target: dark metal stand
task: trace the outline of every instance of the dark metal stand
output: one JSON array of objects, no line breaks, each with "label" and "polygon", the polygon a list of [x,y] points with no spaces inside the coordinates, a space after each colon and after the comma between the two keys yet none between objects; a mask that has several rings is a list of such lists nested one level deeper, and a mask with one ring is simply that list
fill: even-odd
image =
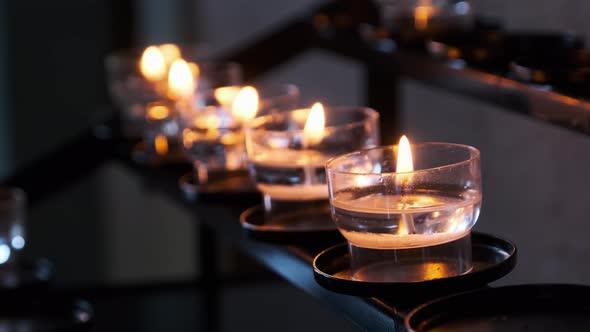
[{"label": "dark metal stand", "polygon": [[218,261],[218,246],[217,235],[209,225],[199,222],[198,224],[198,253],[200,260],[200,266],[202,278],[202,286],[198,290],[201,295],[201,309],[199,313],[202,331],[221,331],[220,311],[221,303],[220,279]]}]

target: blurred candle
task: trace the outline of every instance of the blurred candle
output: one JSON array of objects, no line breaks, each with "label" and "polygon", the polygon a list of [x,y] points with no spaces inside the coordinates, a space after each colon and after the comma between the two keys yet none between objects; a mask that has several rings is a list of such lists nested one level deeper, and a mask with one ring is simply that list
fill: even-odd
[{"label": "blurred candle", "polygon": [[225,87],[216,88],[214,91],[214,99],[218,102],[220,106],[226,109],[230,109],[238,93],[240,92],[241,88],[240,86],[223,86]]},{"label": "blurred candle", "polygon": [[156,82],[164,80],[166,76],[167,68],[165,59],[163,55],[157,47],[153,46],[148,46],[144,51],[140,60],[140,70],[143,76],[148,80],[152,82]]},{"label": "blurred candle", "polygon": [[196,85],[195,79],[193,75],[193,71],[187,62],[182,59],[177,59],[172,64],[168,76],[168,97],[176,101],[185,100],[190,100],[193,96],[195,91]]},{"label": "blurred candle", "polygon": [[247,86],[240,89],[233,101],[232,106],[232,116],[239,120],[242,124],[254,118],[257,112],[259,103],[259,96],[257,90],[253,87]]}]

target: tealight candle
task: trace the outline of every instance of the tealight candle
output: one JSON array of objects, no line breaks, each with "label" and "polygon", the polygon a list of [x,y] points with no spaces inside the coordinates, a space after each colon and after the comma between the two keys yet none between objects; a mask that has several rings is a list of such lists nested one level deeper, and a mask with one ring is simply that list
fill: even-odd
[{"label": "tealight candle", "polygon": [[328,193],[324,168],[324,164],[329,158],[342,153],[376,145],[379,139],[378,128],[378,113],[371,109],[348,107],[324,109],[321,104],[317,103],[310,108],[275,113],[257,118],[247,124],[246,131],[246,145],[248,156],[249,168],[258,188],[264,195],[266,210],[272,210],[282,203],[327,200]]},{"label": "tealight candle", "polygon": [[231,110],[220,106],[211,106],[198,110],[183,121],[188,122],[182,132],[183,145],[186,154],[193,163],[199,184],[207,182],[211,171],[235,171],[245,167],[245,151],[242,127],[243,122],[251,120],[256,114],[259,99],[257,91],[252,87],[247,86],[239,90],[232,102]]},{"label": "tealight candle", "polygon": [[471,268],[471,253],[469,234],[479,215],[481,203],[481,183],[479,150],[468,146],[443,143],[425,143],[412,146],[404,135],[399,145],[363,150],[334,158],[326,164],[333,218],[342,234],[349,241],[355,279],[379,281],[417,281],[452,276],[468,272]]}]

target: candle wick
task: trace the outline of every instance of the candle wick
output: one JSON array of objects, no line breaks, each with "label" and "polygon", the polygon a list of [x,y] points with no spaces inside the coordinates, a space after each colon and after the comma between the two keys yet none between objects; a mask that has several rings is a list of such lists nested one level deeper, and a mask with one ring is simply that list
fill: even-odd
[{"label": "candle wick", "polygon": [[[400,222],[404,224],[406,230],[407,230],[408,234],[416,234],[416,230],[414,220],[412,214],[406,214],[402,213]],[[406,202],[404,193],[404,189],[407,185],[408,181],[406,179],[401,185],[401,196],[400,200],[402,204],[401,209],[404,210],[409,206]]]}]

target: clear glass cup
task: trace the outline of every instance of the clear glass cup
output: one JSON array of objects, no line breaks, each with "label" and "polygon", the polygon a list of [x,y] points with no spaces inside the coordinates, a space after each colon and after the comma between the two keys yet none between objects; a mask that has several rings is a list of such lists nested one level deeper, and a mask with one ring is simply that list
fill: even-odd
[{"label": "clear glass cup", "polygon": [[[199,183],[203,184],[209,180],[212,173],[220,173],[245,169],[246,165],[246,156],[244,142],[243,124],[232,116],[231,107],[233,100],[242,86],[228,86],[211,90],[205,94],[207,106],[180,112],[179,125],[182,129],[182,141],[185,153],[188,159],[193,163],[196,177]],[[271,85],[258,88],[259,100],[257,114],[267,114],[274,111],[287,108],[291,109],[297,107],[300,97],[299,90],[295,85],[287,84],[285,85]]]},{"label": "clear glass cup", "polygon": [[479,215],[482,197],[481,188],[480,155],[478,150],[470,146],[446,143],[422,143],[411,146],[414,163],[414,171],[396,173],[397,146],[388,146],[358,151],[331,159],[325,164],[329,188],[332,217],[339,230],[349,243],[352,264],[353,278],[360,280],[387,282],[412,282],[452,276],[469,272],[472,267],[469,234]]},{"label": "clear glass cup", "polygon": [[284,209],[293,210],[296,205],[308,206],[315,201],[327,202],[328,194],[324,164],[329,158],[344,153],[377,145],[379,141],[379,114],[372,109],[360,107],[325,107],[325,128],[319,141],[311,143],[305,143],[304,127],[311,109],[302,109],[272,113],[255,119],[247,124],[245,132],[249,169],[258,189],[264,196],[265,209],[269,214],[278,213]]},{"label": "clear glass cup", "polygon": [[184,153],[194,166],[195,175],[195,179],[201,184],[207,183],[214,172],[222,172],[239,170],[244,168],[245,164],[245,152],[243,132],[241,123],[231,116],[231,115],[225,108],[214,106],[210,106],[196,112],[192,117],[184,119],[184,128],[182,131],[182,141]]},{"label": "clear glass cup", "polygon": [[25,192],[17,188],[0,188],[0,266],[18,261],[18,252],[24,248],[26,241],[25,229],[26,219],[26,196]]}]

